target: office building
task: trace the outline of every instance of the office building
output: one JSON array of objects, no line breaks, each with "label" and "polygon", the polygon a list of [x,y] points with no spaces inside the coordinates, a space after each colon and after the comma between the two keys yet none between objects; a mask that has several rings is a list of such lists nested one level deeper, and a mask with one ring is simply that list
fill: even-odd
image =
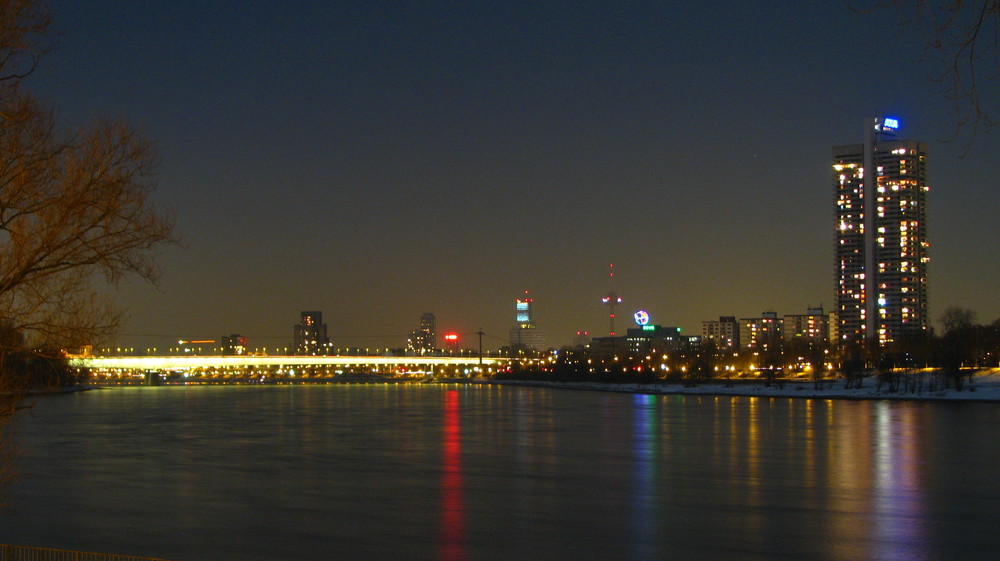
[{"label": "office building", "polygon": [[676,351],[691,343],[690,337],[682,336],[680,328],[646,324],[633,328],[628,328],[624,338],[628,356],[642,356],[655,352],[659,353]]},{"label": "office building", "polygon": [[534,317],[534,300],[528,297],[525,290],[524,297],[515,299],[515,324],[510,331],[510,347],[515,350],[543,350],[545,346],[545,340],[544,331],[537,327]]},{"label": "office building", "polygon": [[433,353],[437,348],[436,319],[434,314],[429,312],[421,315],[420,322],[418,328],[412,331],[407,341],[407,350],[409,354],[417,355],[421,355]]},{"label": "office building", "polygon": [[448,354],[453,356],[460,353],[460,342],[458,334],[454,333],[447,333],[443,335],[444,345],[444,351]]},{"label": "office building", "polygon": [[616,358],[641,358],[651,354],[671,353],[699,345],[702,340],[700,336],[692,336],[682,335],[680,327],[666,327],[658,325],[647,324],[627,329],[625,335],[598,337],[592,339],[589,349],[591,357],[597,360],[611,360]]},{"label": "office building", "polygon": [[293,326],[293,344],[295,355],[325,355],[330,353],[331,345],[327,333],[327,326],[322,319],[322,311],[303,311],[300,315],[300,323]]},{"label": "office building", "polygon": [[247,341],[246,337],[236,334],[221,337],[222,350],[224,355],[243,355],[247,354]]},{"label": "office building", "polygon": [[927,182],[927,143],[898,139],[899,121],[889,118],[865,120],[863,143],[833,147],[832,152],[835,214],[836,304],[836,331],[840,344],[859,343],[868,340],[884,344],[899,340],[906,333],[926,330],[928,326],[927,283],[928,244],[927,240],[926,203],[929,188]]}]

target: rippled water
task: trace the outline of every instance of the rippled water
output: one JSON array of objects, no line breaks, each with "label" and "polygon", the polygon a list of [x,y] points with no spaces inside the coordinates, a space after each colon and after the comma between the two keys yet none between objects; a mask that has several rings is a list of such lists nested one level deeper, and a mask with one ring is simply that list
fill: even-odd
[{"label": "rippled water", "polygon": [[2,491],[7,504],[0,509],[0,542],[162,557],[181,561],[301,559],[553,560],[612,559],[744,560],[979,559],[997,552],[1000,443],[992,434],[1000,421],[1000,405],[657,396],[509,387],[442,385],[333,385],[329,386],[175,387],[109,389],[41,399],[16,425],[21,452],[18,480]]}]

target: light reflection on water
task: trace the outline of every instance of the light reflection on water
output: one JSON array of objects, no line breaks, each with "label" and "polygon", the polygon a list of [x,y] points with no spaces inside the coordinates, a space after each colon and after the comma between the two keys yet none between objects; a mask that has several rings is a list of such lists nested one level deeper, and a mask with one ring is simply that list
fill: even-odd
[{"label": "light reflection on water", "polygon": [[915,426],[918,420],[914,418],[913,410],[899,410],[891,408],[887,402],[881,402],[875,405],[876,422],[873,433],[876,442],[872,460],[875,504],[873,520],[878,546],[877,556],[882,559],[931,559],[923,523],[923,498],[917,469],[920,461]]},{"label": "light reflection on water", "polygon": [[461,430],[459,396],[457,390],[448,390],[445,394],[445,409],[444,422],[441,497],[441,531],[440,560],[445,561],[461,561],[467,558],[464,545],[465,535],[465,511],[462,494],[461,437]]},{"label": "light reflection on water", "polygon": [[634,395],[635,424],[634,429],[635,452],[634,457],[635,470],[634,479],[634,516],[633,525],[635,532],[633,559],[656,559],[660,557],[655,547],[657,529],[659,525],[656,514],[656,476],[658,463],[657,456],[657,418],[656,397],[649,395]]},{"label": "light reflection on water", "polygon": [[990,472],[1000,459],[1000,443],[988,437],[1000,418],[1000,406],[989,404],[942,404],[633,395],[526,388],[443,385],[357,386],[129,388],[42,399],[17,425],[23,454],[19,480],[5,491],[8,506],[0,510],[0,542],[180,559],[423,559],[439,561],[494,559],[860,559],[968,559],[996,549],[999,489]]}]

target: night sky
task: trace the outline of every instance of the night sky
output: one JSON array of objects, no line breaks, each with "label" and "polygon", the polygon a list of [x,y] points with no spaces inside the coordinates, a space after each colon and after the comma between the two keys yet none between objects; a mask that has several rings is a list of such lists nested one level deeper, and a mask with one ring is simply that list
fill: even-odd
[{"label": "night sky", "polygon": [[[609,324],[600,298],[609,290],[608,263],[615,263],[620,331],[634,310],[646,309],[654,322],[700,334],[700,322],[723,315],[753,317],[768,309],[785,315],[834,302],[831,146],[861,142],[864,118],[888,113],[901,119],[903,137],[929,142],[930,307],[935,322],[947,305],[973,308],[982,323],[1000,318],[1000,156],[1000,131],[947,143],[956,121],[926,58],[918,27],[900,29],[894,9],[861,15],[840,2],[764,3],[620,3],[243,2],[127,2],[53,1],[57,44],[25,86],[56,107],[68,125],[105,115],[124,117],[154,140],[162,157],[155,203],[175,213],[182,245],[162,250],[160,287],[128,281],[116,295],[129,314],[119,345],[164,346],[178,339],[244,334],[252,347],[288,346],[300,310],[322,310],[335,346],[401,347],[423,312],[435,312],[440,330],[469,334],[483,328],[488,349],[504,345],[514,320],[514,299],[528,289],[550,346],[568,345],[577,329],[605,335]],[[995,81],[984,95],[1000,98]]]}]

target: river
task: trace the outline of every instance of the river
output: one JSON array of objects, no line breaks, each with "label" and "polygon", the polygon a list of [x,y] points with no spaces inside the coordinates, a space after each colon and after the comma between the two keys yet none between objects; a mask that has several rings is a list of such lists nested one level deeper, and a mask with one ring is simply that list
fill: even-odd
[{"label": "river", "polygon": [[689,560],[960,560],[995,555],[1000,544],[1000,485],[995,474],[1000,464],[1000,404],[941,403],[641,395],[486,385],[363,385],[141,387],[108,389],[41,398],[10,426],[20,450],[15,480],[0,491],[0,543],[149,556],[181,561],[264,560]]}]

